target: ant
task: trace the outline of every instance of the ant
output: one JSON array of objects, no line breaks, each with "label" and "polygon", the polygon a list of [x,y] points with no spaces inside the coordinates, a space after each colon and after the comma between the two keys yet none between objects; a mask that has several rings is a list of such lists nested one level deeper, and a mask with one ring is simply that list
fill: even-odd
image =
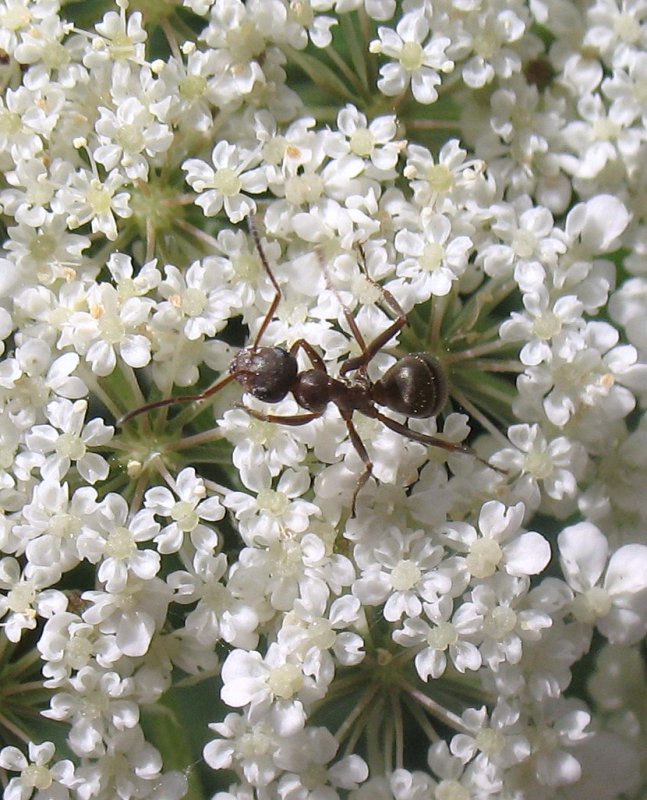
[{"label": "ant", "polygon": [[[357,480],[351,502],[351,515],[355,516],[357,496],[372,473],[373,463],[351,419],[356,411],[379,421],[391,430],[412,440],[453,452],[469,454],[487,466],[496,469],[480,458],[467,446],[414,430],[378,410],[379,405],[410,418],[430,418],[436,416],[445,405],[448,395],[447,379],[439,360],[429,353],[408,354],[392,365],[380,379],[374,382],[368,377],[367,368],[373,357],[407,325],[407,316],[393,295],[367,275],[368,280],[380,291],[384,301],[397,316],[383,332],[367,343],[364,339],[350,310],[342,304],[344,317],[361,351],[360,355],[346,360],[339,369],[339,378],[330,377],[322,358],[310,343],[303,339],[296,340],[290,348],[261,346],[260,342],[282,298],[282,292],[267,260],[254,219],[249,217],[249,229],[264,269],[272,284],[275,294],[252,344],[240,350],[230,364],[228,374],[202,393],[168,398],[142,406],[127,414],[118,422],[122,425],[142,413],[172,404],[206,400],[235,379],[251,395],[266,403],[279,403],[291,391],[296,402],[306,413],[291,415],[276,415],[241,406],[257,420],[293,426],[299,426],[321,417],[329,403],[335,403],[348,429],[351,442],[364,465],[364,470]],[[299,372],[297,360],[298,351],[303,351],[313,367]]]}]

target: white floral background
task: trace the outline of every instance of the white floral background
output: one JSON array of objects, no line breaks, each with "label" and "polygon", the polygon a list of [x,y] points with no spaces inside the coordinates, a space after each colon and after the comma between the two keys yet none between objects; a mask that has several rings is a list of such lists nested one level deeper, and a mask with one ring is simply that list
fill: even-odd
[{"label": "white floral background", "polygon": [[[0,210],[4,244],[0,260],[0,775],[6,800],[122,799],[347,800],[643,800],[647,791],[647,6],[646,0],[212,0],[59,3],[55,0],[0,0]],[[297,353],[299,371],[324,366],[333,379],[374,382],[407,353],[432,353],[449,394],[438,416],[411,420],[411,436],[440,438],[444,449],[388,428],[373,411],[409,425],[400,413],[370,404],[347,421],[330,395],[305,424],[292,393],[268,405],[230,379],[204,401],[191,400],[225,376],[239,348],[278,347]],[[367,370],[343,372],[343,364],[393,325],[401,308],[408,324],[381,339]],[[143,408],[176,395],[182,402]]]}]

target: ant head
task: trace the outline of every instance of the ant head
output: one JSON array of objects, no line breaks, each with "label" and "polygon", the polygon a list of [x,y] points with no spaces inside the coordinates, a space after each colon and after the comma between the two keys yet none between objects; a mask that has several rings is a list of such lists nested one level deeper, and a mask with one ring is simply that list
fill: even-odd
[{"label": "ant head", "polygon": [[278,402],[284,398],[294,385],[298,370],[296,358],[281,347],[259,347],[253,346],[242,349],[235,357],[230,366],[230,375],[248,392],[261,401],[272,403]]}]

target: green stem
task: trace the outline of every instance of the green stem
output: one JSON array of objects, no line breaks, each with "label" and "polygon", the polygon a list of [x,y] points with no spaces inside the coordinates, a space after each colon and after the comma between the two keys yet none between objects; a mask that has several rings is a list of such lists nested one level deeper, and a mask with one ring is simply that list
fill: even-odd
[{"label": "green stem", "polygon": [[448,302],[445,297],[441,297],[433,296],[431,308],[431,334],[430,339],[433,352],[437,352],[442,340],[441,335],[443,319],[447,308]]},{"label": "green stem", "polygon": [[[349,736],[345,751],[348,753],[353,752],[355,745],[361,734],[364,725],[356,726],[355,724],[365,711],[368,709],[377,693],[378,687],[373,684],[368,687],[363,696],[335,732],[336,739],[341,743]],[[352,729],[354,734],[349,735]]]},{"label": "green stem", "polygon": [[116,419],[121,415],[121,411],[117,403],[112,398],[110,394],[104,389],[99,381],[89,368],[83,364],[79,366],[77,374],[86,384],[91,394],[95,395],[108,409]]},{"label": "green stem", "polygon": [[[365,54],[365,45],[358,33],[356,27],[350,14],[344,14],[339,17],[340,27],[345,39],[348,50],[353,66],[360,94],[366,95],[369,91],[367,68]],[[334,51],[331,47],[328,52],[330,56]]]},{"label": "green stem", "polygon": [[465,409],[471,416],[475,419],[493,436],[505,446],[507,447],[509,443],[505,436],[501,432],[462,392],[454,388],[452,392],[453,396]]},{"label": "green stem", "polygon": [[[404,745],[405,747],[404,724],[401,704],[399,701],[399,695],[391,694],[392,706],[392,714],[394,722],[393,727],[395,738],[394,748],[395,754],[395,764],[396,768],[403,768],[404,764]],[[388,756],[391,750],[386,750],[384,755]]]},{"label": "green stem", "polygon": [[407,129],[417,130],[450,131],[456,131],[460,132],[461,128],[457,121],[445,120],[434,120],[412,119],[406,119],[406,125]]},{"label": "green stem", "polygon": [[479,398],[483,396],[503,403],[509,408],[513,398],[516,394],[515,388],[499,379],[494,379],[496,383],[482,380],[482,377],[476,372],[471,374],[461,373],[461,381],[464,388],[470,388],[470,394],[476,394]]},{"label": "green stem", "polygon": [[224,436],[217,427],[197,434],[184,437],[176,442],[168,444],[164,449],[164,452],[174,452],[183,450],[193,446],[201,446],[213,442],[222,440]]},{"label": "green stem", "polygon": [[470,733],[459,716],[440,705],[410,683],[404,682],[401,687],[408,692],[412,699],[429,711],[433,715],[447,726],[461,733]]},{"label": "green stem", "polygon": [[9,731],[18,739],[26,744],[30,742],[31,737],[20,728],[17,724],[13,722],[4,714],[0,713],[0,728],[4,727],[5,729]]},{"label": "green stem", "polygon": [[519,361],[513,360],[498,360],[476,359],[471,362],[470,366],[482,371],[487,372],[516,373],[523,373],[526,369]]},{"label": "green stem", "polygon": [[303,71],[314,84],[321,90],[336,97],[338,101],[342,100],[353,102],[357,99],[344,81],[340,79],[336,73],[326,65],[320,59],[286,45],[282,49],[287,58]]},{"label": "green stem", "polygon": [[445,363],[452,363],[475,358],[500,351],[510,347],[510,343],[504,340],[499,339],[495,341],[487,341],[480,345],[464,350],[451,352],[445,358]]},{"label": "green stem", "polygon": [[[445,333],[445,341],[452,342],[473,335],[473,330],[479,320],[486,318],[495,308],[515,290],[516,284],[513,279],[497,281],[490,279],[484,282],[454,318],[449,328]],[[498,335],[499,322],[497,323],[495,335]],[[482,339],[482,334],[478,333],[478,338]]]},{"label": "green stem", "polygon": [[441,738],[431,723],[429,719],[425,714],[418,703],[413,701],[409,696],[404,695],[403,700],[406,704],[410,712],[420,727],[427,738],[431,742],[437,742]]},{"label": "green stem", "polygon": [[366,722],[367,760],[371,774],[378,774],[384,772],[384,756],[380,739],[380,733],[385,715],[385,698],[377,692],[374,703],[367,711],[365,718]]},{"label": "green stem", "polygon": [[23,693],[31,692],[37,689],[43,689],[43,685],[41,681],[31,681],[18,684],[15,684],[2,690],[1,694],[3,698],[19,695]]}]

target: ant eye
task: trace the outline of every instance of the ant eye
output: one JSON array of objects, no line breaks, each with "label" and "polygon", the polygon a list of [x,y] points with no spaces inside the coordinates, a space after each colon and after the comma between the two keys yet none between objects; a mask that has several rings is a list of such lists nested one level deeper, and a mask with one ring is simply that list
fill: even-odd
[{"label": "ant eye", "polygon": [[259,348],[247,348],[239,352],[232,362],[230,372],[245,390],[261,401],[271,403],[276,403],[283,399],[293,386],[298,371],[296,359],[284,349],[279,347],[261,347]]}]

